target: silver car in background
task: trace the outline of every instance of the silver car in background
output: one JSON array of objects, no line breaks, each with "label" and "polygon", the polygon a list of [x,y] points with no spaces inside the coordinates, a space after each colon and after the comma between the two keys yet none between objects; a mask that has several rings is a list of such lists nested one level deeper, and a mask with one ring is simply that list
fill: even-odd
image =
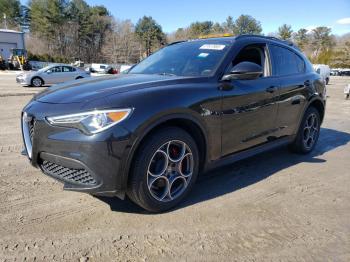
[{"label": "silver car in background", "polygon": [[37,87],[44,85],[50,85],[83,78],[90,77],[90,73],[85,71],[82,69],[67,65],[59,64],[53,64],[55,65],[50,65],[37,71],[33,71],[19,74],[16,78],[16,82],[22,85],[27,85]]}]

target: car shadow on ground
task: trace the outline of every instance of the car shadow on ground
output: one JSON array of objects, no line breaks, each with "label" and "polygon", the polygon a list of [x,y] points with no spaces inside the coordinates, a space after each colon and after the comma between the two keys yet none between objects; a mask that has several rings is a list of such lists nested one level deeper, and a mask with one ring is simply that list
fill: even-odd
[{"label": "car shadow on ground", "polygon": [[[311,154],[307,155],[300,155],[291,153],[286,147],[284,147],[258,155],[252,157],[226,166],[221,167],[201,175],[192,191],[185,201],[174,209],[167,212],[169,212],[215,198],[235,191],[261,181],[277,172],[302,162],[313,163],[323,163],[327,161],[322,159],[322,155],[336,148],[347,144],[350,140],[350,134],[340,131],[326,128],[322,128],[317,146]],[[120,212],[144,214],[151,214],[129,201],[131,200],[124,201],[117,198],[96,197],[109,205],[112,211]]]}]

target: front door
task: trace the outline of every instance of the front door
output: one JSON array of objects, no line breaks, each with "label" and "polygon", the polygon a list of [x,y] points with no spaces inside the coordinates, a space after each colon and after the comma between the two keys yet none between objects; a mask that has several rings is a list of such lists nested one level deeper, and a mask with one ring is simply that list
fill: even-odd
[{"label": "front door", "polygon": [[62,79],[62,67],[60,66],[55,66],[46,71],[46,74],[44,78],[45,84],[54,84],[58,83],[63,82]]},{"label": "front door", "polygon": [[232,67],[241,62],[246,61],[252,62],[262,66],[264,73],[261,77],[253,80],[233,80],[225,85],[230,85],[230,89],[226,87],[222,92],[223,101],[222,102],[222,154],[223,156],[246,149],[265,142],[274,137],[276,132],[277,98],[279,83],[277,78],[271,76],[271,65],[268,50],[265,44],[250,45],[242,49],[237,56],[233,60]]}]

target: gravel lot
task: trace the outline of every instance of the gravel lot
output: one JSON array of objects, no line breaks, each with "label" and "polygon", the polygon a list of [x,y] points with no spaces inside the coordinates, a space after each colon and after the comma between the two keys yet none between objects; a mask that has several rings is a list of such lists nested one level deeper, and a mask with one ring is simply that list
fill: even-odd
[{"label": "gravel lot", "polygon": [[38,89],[21,87],[15,83],[15,75],[0,73],[0,180],[0,261],[59,261],[63,260],[84,261],[157,261],[161,260],[184,261],[282,260],[295,261],[350,261],[350,101],[344,101],[343,89],[350,79],[343,77],[333,77],[328,88],[327,112],[317,147],[312,155],[302,156],[292,154],[283,148],[216,170],[202,177],[186,202],[175,210],[162,214],[148,214],[129,202],[111,198],[98,198],[80,193],[62,191],[62,185],[30,166],[26,158],[20,155],[22,144],[20,129],[20,111]]}]

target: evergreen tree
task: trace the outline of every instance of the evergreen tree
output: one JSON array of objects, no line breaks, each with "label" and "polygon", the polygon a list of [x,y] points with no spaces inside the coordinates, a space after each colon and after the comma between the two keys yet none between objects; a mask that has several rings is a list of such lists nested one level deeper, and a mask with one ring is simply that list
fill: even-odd
[{"label": "evergreen tree", "polygon": [[143,18],[139,19],[135,27],[135,32],[138,38],[142,44],[146,52],[146,55],[149,56],[152,52],[154,47],[156,47],[162,44],[165,40],[165,36],[160,25],[150,16],[149,17],[145,16]]},{"label": "evergreen tree", "polygon": [[292,36],[293,31],[290,25],[284,24],[282,26],[278,28],[278,35],[281,39],[286,40],[290,40]]}]

